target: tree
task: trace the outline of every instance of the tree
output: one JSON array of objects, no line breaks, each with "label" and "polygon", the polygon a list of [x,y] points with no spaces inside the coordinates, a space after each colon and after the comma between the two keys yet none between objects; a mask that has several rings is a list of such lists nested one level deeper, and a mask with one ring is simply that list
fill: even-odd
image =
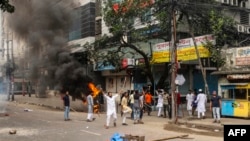
[{"label": "tree", "polygon": [[[137,53],[145,60],[145,65],[142,67],[146,75],[153,85],[155,82],[151,68],[152,63],[151,56],[145,52],[141,50],[141,46],[136,43],[143,42],[157,38],[167,41],[171,40],[171,25],[172,15],[171,13],[173,10],[178,11],[177,26],[189,25],[192,30],[194,36],[208,34],[212,34],[221,38],[216,38],[217,47],[214,46],[210,49],[215,50],[220,47],[226,42],[232,44],[237,35],[236,29],[232,21],[227,17],[226,17],[219,11],[220,5],[213,0],[189,0],[188,2],[184,1],[168,0],[159,0],[155,1],[149,0],[141,0],[139,1],[127,0],[115,4],[112,0],[108,0],[103,11],[104,20],[109,29],[111,36],[105,36],[95,42],[94,51],[91,51],[95,61],[102,59],[104,63],[109,62],[118,68],[120,68],[120,59],[127,53],[124,48],[135,50],[130,54]],[[169,73],[169,64],[166,62],[165,70],[156,85],[158,87],[164,87],[167,78]],[[139,18],[145,19],[144,28],[138,29],[135,28],[135,20]],[[191,33],[185,34],[177,31],[177,36],[184,37],[191,37]],[[106,50],[107,53],[95,51],[98,50]]]},{"label": "tree", "polygon": [[[107,48],[111,46],[114,49],[106,51],[109,53],[102,53],[98,55],[105,62],[110,62],[119,68],[120,60],[126,52],[125,52],[123,48],[130,48],[136,52],[130,52],[131,54],[136,53],[140,55],[145,61],[143,68],[144,71],[151,83],[154,84],[154,79],[151,68],[152,62],[150,54],[142,51],[141,46],[136,43],[143,42],[158,38],[167,41],[171,40],[171,22],[172,16],[171,12],[174,10],[178,12],[177,24],[176,27],[188,25],[192,31],[194,36],[209,34],[213,34],[217,37],[216,40],[217,45],[210,48],[209,50],[213,52],[225,44],[234,44],[237,34],[233,20],[227,17],[223,16],[223,13],[219,12],[220,5],[212,0],[189,0],[188,2],[184,1],[168,0],[158,0],[154,2],[151,0],[131,1],[125,1],[118,3],[114,3],[110,0],[104,5],[106,6],[103,10],[103,14],[106,25],[107,25],[112,36],[105,36],[100,40],[95,42],[95,50]],[[169,64],[166,62],[165,70],[156,85],[158,87],[164,87],[167,78],[169,73]],[[147,19],[144,24],[144,28],[139,29],[135,29],[135,19],[139,17]],[[182,32],[177,32],[177,37],[189,37],[192,35],[189,30],[187,35]],[[223,64],[223,59],[216,57],[218,58],[212,59],[216,62],[221,62],[218,64]],[[98,56],[95,52],[95,60],[98,60]],[[217,54],[212,53],[212,56],[216,56]],[[176,42],[178,42],[177,38]],[[153,17],[155,18],[148,18]]]},{"label": "tree", "polygon": [[3,12],[8,11],[6,12],[13,13],[15,11],[15,7],[13,5],[9,4],[9,0],[1,0],[0,3],[0,7]]}]

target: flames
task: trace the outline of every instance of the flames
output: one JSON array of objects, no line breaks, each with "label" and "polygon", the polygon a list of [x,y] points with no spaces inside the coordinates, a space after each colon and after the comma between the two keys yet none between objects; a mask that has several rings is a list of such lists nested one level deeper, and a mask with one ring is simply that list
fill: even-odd
[{"label": "flames", "polygon": [[[88,85],[89,89],[93,92],[93,99],[97,97],[100,92],[100,91],[93,83],[89,83]],[[96,113],[100,114],[99,113],[99,103],[95,103],[93,108],[93,112]]]},{"label": "flames", "polygon": [[89,89],[93,92],[93,98],[94,98],[98,95],[100,91],[93,83],[89,83],[88,85]]}]

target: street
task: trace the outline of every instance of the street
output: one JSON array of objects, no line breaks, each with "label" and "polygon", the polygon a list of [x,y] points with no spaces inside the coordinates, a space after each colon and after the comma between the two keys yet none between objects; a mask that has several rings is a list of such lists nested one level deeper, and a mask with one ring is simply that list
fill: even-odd
[{"label": "street", "polygon": [[[104,129],[104,124],[106,120],[105,114],[101,114],[100,117],[96,116],[96,120],[93,122],[86,122],[86,118],[87,114],[82,112],[71,111],[70,114],[71,121],[63,121],[63,111],[48,108],[35,105],[25,104],[21,104],[14,102],[5,102],[6,110],[7,116],[2,113],[0,117],[0,140],[3,141],[52,141],[66,141],[70,140],[79,141],[106,141],[110,139],[114,133],[118,133],[122,135],[127,134],[145,136],[145,140],[149,141],[169,137],[183,135],[186,133],[181,133],[169,131],[163,129],[164,125],[167,124],[168,119],[164,118],[160,118],[155,116],[144,116],[144,120],[145,124],[136,124],[134,125],[132,120],[127,119],[128,126],[121,126],[121,118],[119,114],[118,115],[117,127],[112,127],[112,126],[108,129]],[[171,139],[171,141],[187,140],[190,141],[222,141],[224,137],[200,136],[202,135],[189,134],[188,139]],[[16,134],[10,134],[8,133],[13,130],[16,130]]]}]

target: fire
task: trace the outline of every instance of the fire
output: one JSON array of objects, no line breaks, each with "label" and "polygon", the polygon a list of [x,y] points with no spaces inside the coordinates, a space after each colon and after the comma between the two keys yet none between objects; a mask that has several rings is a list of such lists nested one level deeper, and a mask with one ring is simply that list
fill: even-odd
[{"label": "fire", "polygon": [[89,83],[88,85],[89,89],[93,92],[93,98],[94,98],[99,94],[100,90],[98,90],[98,87],[97,89],[93,83]]},{"label": "fire", "polygon": [[[98,97],[98,95],[100,91],[93,83],[89,83],[88,85],[89,89],[93,92],[93,97],[94,99],[97,95]],[[96,112],[99,116],[99,104],[97,103],[98,104],[94,104],[93,110],[95,114]]]}]

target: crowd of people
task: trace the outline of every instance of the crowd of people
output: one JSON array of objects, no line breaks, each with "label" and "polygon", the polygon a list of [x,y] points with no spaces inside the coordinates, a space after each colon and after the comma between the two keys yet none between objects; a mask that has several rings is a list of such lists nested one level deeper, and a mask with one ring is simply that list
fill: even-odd
[{"label": "crowd of people", "polygon": [[[124,126],[128,125],[126,122],[127,117],[131,116],[129,117],[134,120],[134,124],[143,124],[143,115],[145,112],[149,116],[151,115],[153,102],[156,102],[156,106],[158,110],[157,115],[159,117],[167,118],[172,119],[172,99],[171,95],[163,89],[157,89],[155,92],[155,96],[158,96],[154,99],[152,94],[151,94],[149,89],[143,89],[141,92],[137,90],[131,91],[121,91],[117,93],[106,92],[101,89],[100,93],[101,93],[106,100],[106,122],[104,126],[107,130],[110,125],[111,116],[113,120],[113,126],[116,127],[117,115],[117,107],[116,101],[117,97],[120,97],[120,105],[121,109],[122,125]],[[200,88],[198,91],[194,90],[189,90],[186,96],[186,104],[187,112],[189,117],[195,117],[195,111],[197,111],[197,119],[204,119],[206,115],[205,116],[206,110],[207,96]],[[213,122],[216,123],[216,122],[220,123],[220,117],[221,97],[217,95],[216,91],[213,91],[212,96],[210,100],[210,110],[212,111],[214,120]],[[86,100],[88,107],[87,122],[91,122],[95,120],[94,113],[94,105],[93,94],[91,91],[87,96]],[[70,105],[69,94],[67,91],[63,98],[65,110],[64,113],[64,117],[65,121],[71,120],[69,118]],[[174,91],[176,92],[176,99],[177,117],[182,116],[180,107],[181,101],[181,95],[178,91]]]}]

